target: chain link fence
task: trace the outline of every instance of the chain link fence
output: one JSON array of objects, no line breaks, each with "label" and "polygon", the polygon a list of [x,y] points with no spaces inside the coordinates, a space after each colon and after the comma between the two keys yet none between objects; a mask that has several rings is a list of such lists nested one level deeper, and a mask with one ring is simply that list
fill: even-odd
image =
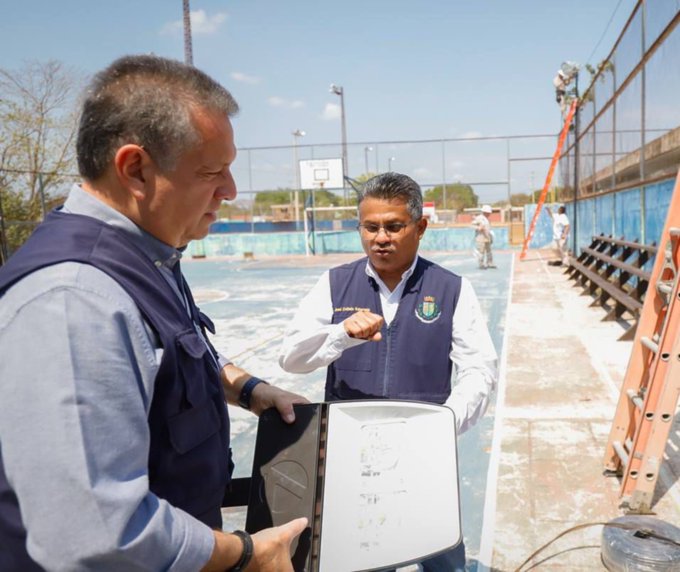
[{"label": "chain link fence", "polygon": [[[493,203],[508,202],[513,193],[529,193],[541,187],[555,146],[556,133],[549,134],[494,136],[474,136],[444,139],[347,142],[347,175],[353,179],[362,179],[368,176],[389,171],[395,171],[409,175],[426,191],[438,186],[443,188],[458,183],[471,186],[480,203]],[[239,197],[246,202],[251,201],[255,194],[280,189],[297,189],[297,162],[301,160],[338,158],[342,157],[342,144],[302,144],[286,146],[241,148],[233,170],[239,189]],[[345,189],[329,189],[338,195],[341,202],[346,203],[353,192],[349,183]],[[441,208],[447,210],[455,207],[451,198],[443,192]]]},{"label": "chain link fence", "polygon": [[589,243],[592,235],[600,233],[622,235],[648,243],[657,240],[669,201],[668,182],[675,178],[680,162],[680,105],[676,102],[680,88],[680,6],[677,1],[659,0],[639,0],[608,57],[597,65],[592,81],[582,95],[574,129],[569,135],[560,163],[561,185],[560,200],[569,203],[570,214],[574,219],[574,250]]}]

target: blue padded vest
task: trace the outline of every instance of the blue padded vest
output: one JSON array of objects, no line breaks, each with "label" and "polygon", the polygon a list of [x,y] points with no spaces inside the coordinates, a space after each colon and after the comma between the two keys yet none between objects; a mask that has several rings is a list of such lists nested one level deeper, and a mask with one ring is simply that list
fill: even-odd
[{"label": "blue padded vest", "polygon": [[[213,331],[212,323],[196,308],[187,285],[185,287],[193,319],[189,317],[180,300],[149,258],[120,231],[93,218],[52,211],[20,250],[0,270],[0,296],[13,284],[31,272],[60,262],[75,261],[91,265],[105,272],[120,284],[135,302],[144,318],[157,334],[164,351],[155,382],[148,420],[150,432],[150,448],[148,464],[149,485],[152,492],[212,527],[221,527],[221,505],[231,477],[232,466],[229,445],[229,420],[214,349],[208,348],[194,327],[194,322]],[[5,476],[0,449],[0,570],[41,570],[25,551],[26,532],[22,524],[18,502]]]},{"label": "blue padded vest", "polygon": [[[325,400],[380,398],[404,399],[444,403],[450,394],[452,366],[449,356],[451,345],[452,322],[460,291],[461,277],[433,263],[420,257],[412,275],[407,281],[395,316],[389,327],[383,325],[381,342],[368,342],[346,350],[327,370]],[[383,315],[378,286],[365,272],[367,258],[331,269],[330,282],[333,311],[332,323],[340,323],[360,309],[368,309],[373,313]]]}]

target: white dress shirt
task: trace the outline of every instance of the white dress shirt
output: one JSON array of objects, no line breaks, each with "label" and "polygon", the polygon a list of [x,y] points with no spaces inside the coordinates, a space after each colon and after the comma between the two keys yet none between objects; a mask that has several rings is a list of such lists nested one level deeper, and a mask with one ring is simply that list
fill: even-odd
[{"label": "white dress shirt", "polygon": [[[454,411],[459,435],[470,427],[486,412],[491,392],[495,386],[497,355],[491,339],[475,293],[469,281],[462,276],[460,296],[453,317],[450,358],[454,366],[455,381],[450,395],[445,404]],[[326,271],[302,301],[284,337],[279,363],[284,370],[293,373],[308,373],[320,367],[325,367],[340,357],[342,351],[369,341],[349,337],[342,323],[332,324],[333,307],[330,288],[329,271]],[[383,318],[388,326],[394,318],[406,283],[413,272],[417,262],[417,256],[411,267],[404,272],[401,280],[394,290],[390,291],[367,260],[366,273],[378,283]]]}]

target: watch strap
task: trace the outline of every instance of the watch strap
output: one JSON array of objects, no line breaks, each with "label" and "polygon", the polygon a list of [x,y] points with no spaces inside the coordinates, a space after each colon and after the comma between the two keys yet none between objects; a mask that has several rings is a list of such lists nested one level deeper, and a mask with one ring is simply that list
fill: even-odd
[{"label": "watch strap", "polygon": [[263,383],[267,384],[266,381],[259,378],[253,376],[245,382],[241,389],[239,396],[238,402],[240,406],[246,409],[250,410],[252,393],[254,389],[258,384]]},{"label": "watch strap", "polygon": [[236,530],[232,533],[241,539],[243,546],[243,551],[239,560],[228,572],[242,572],[247,567],[253,556],[254,548],[251,536],[247,532],[240,530]]}]

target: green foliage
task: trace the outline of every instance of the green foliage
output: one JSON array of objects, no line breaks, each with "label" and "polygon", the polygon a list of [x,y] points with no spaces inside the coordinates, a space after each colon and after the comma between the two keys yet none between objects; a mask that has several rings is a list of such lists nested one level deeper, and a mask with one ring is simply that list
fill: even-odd
[{"label": "green foliage", "polygon": [[608,73],[613,74],[615,69],[612,61],[607,60],[603,60],[593,67],[591,64],[586,64],[585,68],[590,75],[590,84],[585,92],[581,97],[582,103],[589,102],[594,100],[594,88],[596,79],[600,81],[601,83],[605,81],[606,75]]},{"label": "green foliage", "polygon": [[[272,216],[272,205],[285,205],[294,204],[294,189],[286,188],[274,190],[257,192],[252,212],[256,216]],[[314,207],[333,207],[346,206],[343,197],[325,189],[314,190]],[[338,218],[353,218],[357,215],[352,211],[328,211],[315,213],[317,220],[330,220]],[[309,205],[311,191],[299,191],[299,205],[301,216],[304,208]],[[356,205],[356,194],[349,188],[347,206]]]},{"label": "green foliage", "polygon": [[42,212],[40,202],[36,200],[29,201],[21,194],[8,189],[0,189],[0,200],[2,204],[3,223],[5,244],[3,245],[8,255],[12,255],[25,241],[30,235],[41,218]]},{"label": "green foliage", "polygon": [[[520,207],[518,206],[525,206],[523,205],[535,203],[538,198],[540,194],[540,190],[529,193],[515,193],[511,194],[511,206]],[[507,201],[504,201],[504,204],[507,204]]]},{"label": "green foliage", "polygon": [[66,189],[76,178],[74,140],[77,125],[75,109],[76,98],[80,88],[80,78],[57,61],[43,62],[27,62],[20,70],[12,71],[0,68],[0,197],[6,235],[6,250],[12,251],[25,240],[49,206],[55,201],[60,202]]},{"label": "green foliage", "polygon": [[[537,189],[532,192],[526,193],[513,193],[511,196],[511,206],[518,207],[528,204],[534,204],[539,201],[542,189]],[[546,201],[551,202],[558,202],[559,198],[562,194],[562,187],[555,187],[550,189],[546,198]],[[507,205],[507,200],[499,201],[493,204],[493,206],[503,206]]]},{"label": "green foliage", "polygon": [[249,205],[242,201],[235,201],[231,202],[223,202],[220,207],[218,215],[220,219],[226,219],[237,220],[247,218],[250,216],[251,209]]},{"label": "green foliage", "polygon": [[[473,188],[469,185],[460,183],[446,184],[446,209],[453,209],[462,210],[466,208],[473,208],[478,206],[479,198],[474,192]],[[443,185],[438,185],[424,192],[424,201],[429,202],[434,202],[437,209],[444,209],[443,194]]]}]

